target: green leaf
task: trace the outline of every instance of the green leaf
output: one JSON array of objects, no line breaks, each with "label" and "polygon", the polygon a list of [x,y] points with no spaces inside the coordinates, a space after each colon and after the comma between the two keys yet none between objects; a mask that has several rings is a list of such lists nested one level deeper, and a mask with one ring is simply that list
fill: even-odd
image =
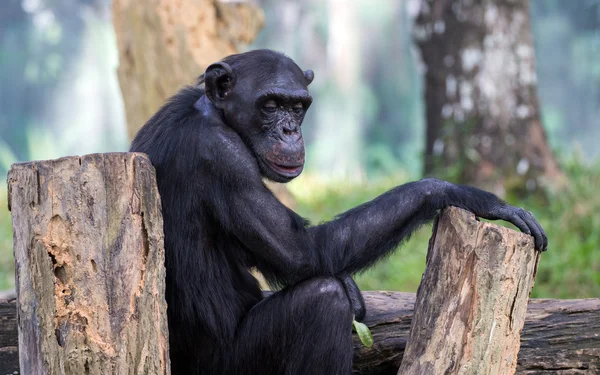
[{"label": "green leaf", "polygon": [[356,331],[361,342],[365,347],[371,347],[373,344],[373,338],[371,333],[369,329],[366,325],[355,320],[353,320],[353,329]]}]

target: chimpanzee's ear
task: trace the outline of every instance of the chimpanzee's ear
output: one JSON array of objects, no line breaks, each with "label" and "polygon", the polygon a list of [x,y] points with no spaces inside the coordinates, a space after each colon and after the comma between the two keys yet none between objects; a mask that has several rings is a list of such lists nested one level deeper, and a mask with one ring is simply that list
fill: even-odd
[{"label": "chimpanzee's ear", "polygon": [[308,85],[313,81],[314,77],[314,73],[313,71],[309,69],[304,71],[304,76],[307,82],[307,86]]},{"label": "chimpanzee's ear", "polygon": [[235,84],[235,77],[229,64],[222,62],[216,62],[207,67],[204,75],[205,91],[207,97],[215,104],[225,99]]}]

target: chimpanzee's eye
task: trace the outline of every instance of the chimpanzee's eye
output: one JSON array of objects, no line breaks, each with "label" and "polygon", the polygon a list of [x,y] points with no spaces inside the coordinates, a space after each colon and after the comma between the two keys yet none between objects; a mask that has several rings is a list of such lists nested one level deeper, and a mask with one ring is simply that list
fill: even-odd
[{"label": "chimpanzee's eye", "polygon": [[304,107],[302,103],[300,102],[298,102],[293,105],[293,110],[296,114],[300,114],[304,111]]},{"label": "chimpanzee's eye", "polygon": [[273,100],[267,100],[263,105],[263,109],[268,112],[272,112],[276,111],[277,107],[277,105],[275,101]]}]

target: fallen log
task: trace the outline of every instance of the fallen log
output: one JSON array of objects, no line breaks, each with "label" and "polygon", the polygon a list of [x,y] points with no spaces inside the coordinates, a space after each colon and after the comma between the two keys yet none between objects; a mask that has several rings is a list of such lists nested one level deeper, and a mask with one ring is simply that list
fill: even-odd
[{"label": "fallen log", "polygon": [[[521,334],[521,347],[518,355],[517,374],[528,375],[551,375],[600,374],[600,299],[557,300],[551,299],[531,299],[528,306],[524,327]],[[416,295],[412,293],[378,291],[368,291],[363,293],[369,309],[365,321],[370,328],[374,337],[374,345],[370,348],[365,348],[355,337],[354,348],[354,373],[362,375],[391,375],[396,374],[400,365],[408,337]],[[10,300],[0,300],[0,374],[12,374],[19,370],[18,362],[16,308],[15,298]]]},{"label": "fallen log", "polygon": [[16,302],[16,297],[0,300],[0,374],[18,374],[19,372],[18,334],[17,325]]},{"label": "fallen log", "polygon": [[[521,345],[517,362],[517,374],[535,374],[542,375],[559,374],[563,375],[582,374],[600,374],[600,299],[557,300],[551,299],[531,299],[527,308],[524,327],[521,334]],[[374,338],[374,345],[370,348],[365,348],[355,337],[354,373],[364,375],[395,375],[401,363],[410,328],[416,295],[411,293],[387,292],[365,292],[364,295],[368,310],[365,322],[370,328]]]}]

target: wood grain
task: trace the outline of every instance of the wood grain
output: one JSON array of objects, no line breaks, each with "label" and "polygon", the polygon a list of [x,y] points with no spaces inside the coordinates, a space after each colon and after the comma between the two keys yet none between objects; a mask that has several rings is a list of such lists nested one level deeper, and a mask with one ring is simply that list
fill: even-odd
[{"label": "wood grain", "polygon": [[533,283],[539,255],[534,249],[532,237],[508,228],[489,223],[479,222],[471,212],[452,207],[443,211],[436,221],[428,252],[426,269],[417,293],[416,304],[406,351],[398,374],[443,374],[512,375],[516,369],[520,340],[520,332],[523,327],[528,299]]},{"label": "wood grain", "polygon": [[111,153],[62,158],[55,160],[15,164],[9,173],[9,207],[12,213],[14,236],[20,364],[22,374],[169,374],[168,335],[164,294],[165,283],[163,230],[160,199],[156,186],[154,169],[145,155],[130,153]]}]

